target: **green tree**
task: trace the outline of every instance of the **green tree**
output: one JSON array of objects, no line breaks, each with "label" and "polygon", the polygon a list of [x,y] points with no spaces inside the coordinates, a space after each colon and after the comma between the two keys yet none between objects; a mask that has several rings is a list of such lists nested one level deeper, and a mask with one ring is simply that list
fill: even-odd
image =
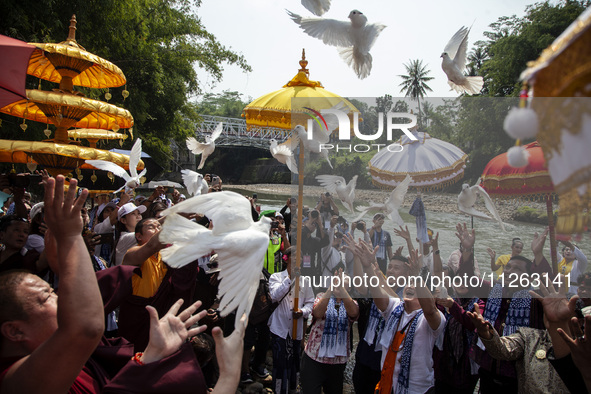
[{"label": "green tree", "polygon": [[492,30],[484,33],[488,39],[484,48],[487,58],[482,64],[481,73],[485,78],[489,96],[518,96],[520,88],[519,77],[522,71],[526,69],[528,61],[535,60],[545,48],[549,46],[581,13],[591,3],[588,1],[562,0],[554,5],[548,1],[534,4],[526,7],[526,15],[522,18],[518,18],[514,15],[502,17],[490,25]]},{"label": "green tree", "polygon": [[418,101],[419,120],[421,112],[420,99],[424,97],[428,91],[433,91],[426,83],[435,78],[427,76],[431,71],[427,69],[427,65],[423,65],[422,60],[417,59],[415,60],[409,60],[409,63],[404,65],[406,69],[407,75],[399,75],[404,81],[398,85],[402,87],[400,91],[405,93],[405,96]]},{"label": "green tree", "polygon": [[[62,42],[67,36],[70,16],[75,13],[78,20],[76,40],[89,51],[112,62],[121,68],[127,78],[127,90],[131,93],[124,102],[121,92],[125,87],[111,89],[112,97],[110,103],[125,107],[131,112],[135,119],[134,136],[142,137],[144,150],[163,166],[168,167],[170,155],[170,139],[181,141],[194,132],[194,124],[198,119],[198,110],[189,100],[201,92],[195,68],[199,67],[211,75],[216,82],[222,78],[224,64],[234,64],[246,71],[251,70],[243,57],[224,47],[203,25],[198,15],[201,0],[103,0],[90,2],[82,0],[36,0],[32,1],[4,0],[0,5],[0,33],[31,42]],[[98,90],[80,89],[93,99],[106,92]],[[38,81],[32,77],[29,87],[36,88]],[[128,139],[124,145],[130,148],[133,142]]]},{"label": "green tree", "polygon": [[241,94],[236,91],[224,91],[223,93],[219,94],[208,93],[204,95],[202,99],[198,101],[196,110],[203,115],[212,115],[216,116],[240,118],[243,110],[246,105],[248,105],[248,102],[242,100]]}]

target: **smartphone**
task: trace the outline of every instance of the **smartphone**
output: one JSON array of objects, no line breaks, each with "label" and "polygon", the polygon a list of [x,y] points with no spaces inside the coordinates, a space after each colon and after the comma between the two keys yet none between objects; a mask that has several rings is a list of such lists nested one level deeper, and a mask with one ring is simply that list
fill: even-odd
[{"label": "smartphone", "polygon": [[102,234],[97,234],[99,237],[99,244],[111,244],[111,246],[114,242],[114,234],[112,233],[100,233]]}]

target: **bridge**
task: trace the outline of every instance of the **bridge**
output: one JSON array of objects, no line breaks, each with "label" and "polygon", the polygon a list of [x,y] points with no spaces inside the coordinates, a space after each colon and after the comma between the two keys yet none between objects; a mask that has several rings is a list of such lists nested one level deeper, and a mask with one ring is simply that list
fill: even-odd
[{"label": "bridge", "polygon": [[271,139],[275,139],[280,143],[288,138],[291,132],[290,130],[275,128],[257,128],[253,127],[248,131],[245,119],[205,115],[201,115],[203,121],[197,125],[196,137],[199,142],[205,142],[203,134],[211,134],[221,121],[223,124],[223,131],[219,138],[215,141],[215,146],[236,146],[253,147],[263,149],[269,149]]}]

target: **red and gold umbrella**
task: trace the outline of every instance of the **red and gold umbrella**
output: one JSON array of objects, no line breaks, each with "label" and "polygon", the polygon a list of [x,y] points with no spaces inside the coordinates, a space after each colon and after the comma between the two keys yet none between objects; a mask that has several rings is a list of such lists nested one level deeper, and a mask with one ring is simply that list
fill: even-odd
[{"label": "red and gold umbrella", "polygon": [[509,165],[506,152],[493,158],[486,166],[481,177],[481,185],[491,197],[506,199],[526,199],[546,202],[548,219],[550,231],[552,265],[554,272],[557,272],[556,251],[556,245],[552,204],[554,194],[554,186],[550,177],[542,149],[537,141],[524,146],[528,156],[528,166],[516,168]]}]

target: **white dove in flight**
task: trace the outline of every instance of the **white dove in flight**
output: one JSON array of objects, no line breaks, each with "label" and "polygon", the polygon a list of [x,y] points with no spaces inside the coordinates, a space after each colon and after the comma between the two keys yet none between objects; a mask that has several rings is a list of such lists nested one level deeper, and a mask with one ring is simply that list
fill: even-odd
[{"label": "white dove in flight", "polygon": [[329,138],[327,134],[323,131],[319,131],[315,126],[313,129],[313,134],[312,139],[308,139],[308,134],[305,128],[301,125],[297,125],[294,130],[299,139],[303,140],[304,150],[313,153],[318,154],[324,158],[332,169],[333,167],[329,158],[327,149],[321,149],[321,145],[329,142]]},{"label": "white dove in flight", "polygon": [[357,210],[362,213],[357,218],[352,221],[356,222],[359,221],[364,215],[370,211],[382,212],[398,225],[403,227],[404,221],[397,210],[401,207],[408,190],[409,185],[412,181],[412,179],[408,174],[405,179],[399,183],[391,193],[383,204],[372,203],[367,207],[357,207]]},{"label": "white dove in flight", "polygon": [[[266,217],[257,222],[253,222],[250,201],[243,196],[234,192],[224,191],[192,197],[162,212],[166,217],[159,238],[161,242],[173,245],[160,251],[163,260],[172,268],[179,268],[214,250],[217,254],[220,269],[218,294],[221,298],[220,309],[221,316],[225,316],[237,308],[236,324],[244,313],[248,316],[259,285],[262,264],[269,242],[270,219]],[[211,230],[178,214],[177,212],[198,213],[203,214],[211,220],[214,226]]]},{"label": "white dove in flight", "polygon": [[348,16],[350,22],[331,19],[315,18],[307,18],[288,11],[287,12],[294,22],[310,36],[316,38],[321,39],[325,44],[338,47],[339,56],[351,67],[357,75],[359,79],[363,79],[370,75],[372,64],[372,57],[369,52],[381,32],[387,26],[380,24],[368,24],[366,16],[361,12],[357,10],[352,10]]},{"label": "white dove in flight", "polygon": [[354,175],[347,185],[346,181],[344,177],[335,175],[317,175],[316,179],[327,191],[334,195],[336,194],[346,208],[352,213],[354,213],[354,207],[353,203],[355,199],[355,189],[358,176]]},{"label": "white dove in flight", "polygon": [[193,154],[197,155],[201,154],[201,160],[198,169],[202,169],[207,158],[214,152],[215,148],[215,141],[221,134],[223,130],[223,124],[224,123],[220,122],[215,129],[211,135],[212,136],[206,135],[205,138],[205,143],[201,143],[197,141],[194,137],[189,137],[186,141],[187,146],[189,150],[191,150]]},{"label": "white dove in flight", "polygon": [[90,165],[101,170],[108,171],[119,177],[124,179],[126,181],[125,185],[118,189],[115,193],[120,192],[124,187],[126,192],[136,188],[141,183],[140,179],[146,174],[147,169],[144,169],[139,175],[137,172],[137,167],[141,157],[142,151],[142,144],[141,139],[138,138],[132,147],[129,158],[129,175],[125,170],[125,169],[112,162],[100,160],[86,160],[85,162]]},{"label": "white dove in flight", "polygon": [[[492,218],[499,223],[504,232],[505,228],[501,218],[497,211],[495,206],[492,200],[486,191],[479,185],[470,186],[469,184],[462,184],[462,190],[458,196],[458,208],[460,211],[469,215],[491,220]],[[493,218],[475,209],[474,205],[475,205],[480,195],[483,197],[486,207],[493,217]]]},{"label": "white dove in flight", "polygon": [[454,90],[460,93],[465,92],[471,94],[478,94],[483,86],[483,77],[479,76],[465,76],[463,72],[465,68],[466,62],[469,29],[465,27],[461,27],[453,36],[446,46],[441,56],[442,60],[442,68],[448,78],[448,84]]},{"label": "white dove in flight", "polygon": [[295,159],[294,150],[299,142],[299,138],[294,135],[294,137],[290,138],[286,141],[280,145],[275,139],[270,139],[270,151],[273,157],[283,164],[286,164],[290,171],[295,174],[298,174],[298,170],[297,163]]},{"label": "white dove in flight", "polygon": [[203,175],[199,173],[186,169],[181,170],[183,182],[189,194],[196,196],[203,194],[207,194],[209,189],[207,182],[203,179]]},{"label": "white dove in flight", "polygon": [[331,0],[301,0],[301,4],[307,9],[314,14],[318,16],[321,16],[330,9]]}]

